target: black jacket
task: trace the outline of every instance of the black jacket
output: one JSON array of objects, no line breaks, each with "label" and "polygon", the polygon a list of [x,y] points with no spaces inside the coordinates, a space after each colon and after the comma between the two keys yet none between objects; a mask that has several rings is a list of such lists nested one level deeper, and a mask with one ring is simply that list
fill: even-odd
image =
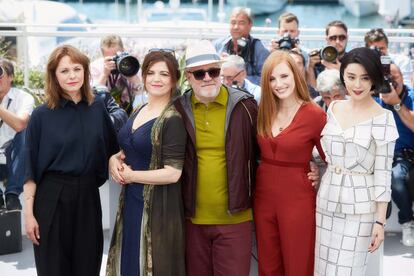
[{"label": "black jacket", "polygon": [[93,91],[94,95],[102,99],[107,110],[113,123],[113,124],[116,131],[117,133],[124,124],[125,124],[128,119],[128,116],[126,112],[117,104],[115,100],[109,92],[108,88],[104,86],[94,86]]}]

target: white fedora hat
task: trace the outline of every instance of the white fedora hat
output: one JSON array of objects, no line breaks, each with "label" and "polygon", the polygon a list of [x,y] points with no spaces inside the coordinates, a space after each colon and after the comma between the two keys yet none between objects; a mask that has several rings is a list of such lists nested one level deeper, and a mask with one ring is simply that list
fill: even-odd
[{"label": "white fedora hat", "polygon": [[220,57],[211,42],[207,40],[202,40],[198,42],[190,45],[189,45],[186,50],[185,68],[190,68],[198,66],[210,64],[215,63],[220,63],[221,61]]}]

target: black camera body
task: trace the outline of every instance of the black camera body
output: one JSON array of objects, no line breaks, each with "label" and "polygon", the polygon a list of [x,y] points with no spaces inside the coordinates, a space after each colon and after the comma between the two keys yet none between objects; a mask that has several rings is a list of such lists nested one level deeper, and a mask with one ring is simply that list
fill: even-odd
[{"label": "black camera body", "polygon": [[140,65],[138,59],[126,52],[118,52],[118,53],[110,59],[115,62],[116,66],[116,69],[112,70],[110,74],[115,74],[119,73],[127,77],[129,77],[133,76],[137,74],[140,68]]},{"label": "black camera body", "polygon": [[338,52],[336,48],[332,46],[327,46],[323,48],[312,52],[308,55],[313,56],[319,55],[321,59],[331,63],[335,62],[338,56]]},{"label": "black camera body", "polygon": [[289,33],[286,32],[278,42],[279,46],[279,49],[286,50],[290,50],[296,47],[299,42],[299,39],[297,38],[292,38]]},{"label": "black camera body", "polygon": [[384,85],[381,87],[377,89],[377,91],[378,93],[387,94],[391,92],[391,84],[395,89],[397,85],[393,80],[391,74],[390,66],[391,64],[391,60],[390,56],[385,55],[381,55],[383,56],[380,56],[381,63],[383,70],[384,81]]},{"label": "black camera body", "polygon": [[390,68],[391,63],[391,59],[390,56],[384,55],[382,53],[380,49],[376,46],[371,45],[373,46],[368,47],[372,50],[379,56],[381,63],[383,71],[384,81],[384,85],[381,87],[376,89],[376,92],[379,93],[386,94],[391,92],[391,85],[395,88],[397,87],[397,83],[395,83],[392,79]]}]

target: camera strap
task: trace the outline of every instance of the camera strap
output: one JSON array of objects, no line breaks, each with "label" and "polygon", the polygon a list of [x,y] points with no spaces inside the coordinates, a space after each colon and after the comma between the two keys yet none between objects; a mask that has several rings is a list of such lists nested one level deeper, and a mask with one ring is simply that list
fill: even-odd
[{"label": "camera strap", "polygon": [[[8,102],[6,108],[7,109],[8,109],[11,103],[12,99],[10,98],[9,97]],[[2,119],[0,119],[0,127],[2,127],[3,123],[4,123]]]}]

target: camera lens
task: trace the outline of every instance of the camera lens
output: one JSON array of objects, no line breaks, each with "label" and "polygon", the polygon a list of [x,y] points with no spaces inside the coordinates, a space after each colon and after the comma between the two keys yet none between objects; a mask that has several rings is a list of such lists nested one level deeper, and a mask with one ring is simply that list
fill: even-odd
[{"label": "camera lens", "polygon": [[322,59],[328,62],[333,62],[337,59],[338,55],[338,53],[335,47],[331,46],[327,46],[321,50],[321,54],[320,54]]},{"label": "camera lens", "polygon": [[135,57],[131,56],[127,55],[129,56],[121,57],[117,64],[117,67],[120,73],[127,77],[130,77],[136,74],[139,70],[140,66],[138,61]]}]

